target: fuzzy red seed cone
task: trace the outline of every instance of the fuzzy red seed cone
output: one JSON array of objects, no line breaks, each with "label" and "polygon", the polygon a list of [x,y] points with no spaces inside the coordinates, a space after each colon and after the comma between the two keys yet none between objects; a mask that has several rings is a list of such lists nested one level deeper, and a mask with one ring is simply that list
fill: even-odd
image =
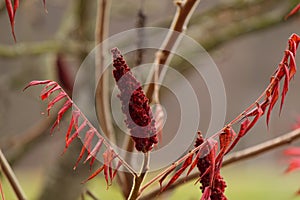
[{"label": "fuzzy red seed cone", "polygon": [[[208,155],[205,156],[200,158],[199,159],[197,165],[198,171],[199,169],[201,179],[200,182],[202,186],[200,188],[203,194],[206,192],[208,187],[210,190],[210,199],[213,200],[227,200],[226,196],[224,194],[226,186],[226,183],[220,173],[220,171],[216,171],[215,174],[211,174],[211,171],[207,172],[208,168],[212,165],[209,153],[209,149],[206,148],[202,150],[208,152],[202,152]],[[198,137],[195,143],[195,147],[197,147],[201,145],[204,141],[203,137],[202,136],[199,131],[199,133]],[[209,177],[213,176],[214,177],[213,182],[213,187],[210,186],[211,178]]]},{"label": "fuzzy red seed cone", "polygon": [[133,75],[120,52],[117,48],[111,50],[113,57],[113,67],[114,65],[113,75],[116,81],[116,83],[120,91],[119,97],[121,101],[122,105],[122,111],[126,117],[125,123],[130,131],[131,136],[135,143],[135,147],[137,151],[147,152],[151,150],[158,141],[156,133],[155,121],[153,117],[152,112],[149,105],[149,101],[146,96],[142,89],[141,85]]}]

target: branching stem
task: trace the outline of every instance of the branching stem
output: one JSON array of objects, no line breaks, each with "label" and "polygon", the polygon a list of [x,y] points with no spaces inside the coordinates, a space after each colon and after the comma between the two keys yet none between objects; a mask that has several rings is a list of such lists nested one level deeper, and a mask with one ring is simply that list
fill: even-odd
[{"label": "branching stem", "polygon": [[143,164],[141,168],[140,174],[139,175],[134,177],[134,180],[132,189],[128,198],[128,200],[136,200],[140,195],[142,191],[140,189],[142,183],[146,175],[148,170],[149,170],[149,152],[145,152],[147,153],[144,153],[144,157]]},{"label": "branching stem", "polygon": [[2,170],[4,174],[8,180],[16,195],[18,199],[19,200],[26,200],[27,198],[21,186],[12,169],[6,159],[0,148],[0,165]]},{"label": "branching stem", "polygon": [[[281,146],[287,145],[300,138],[300,128],[293,131],[286,133],[283,135],[254,146],[248,148],[243,150],[232,153],[227,156],[226,155],[222,164],[222,167],[251,158],[262,154],[275,149]],[[194,173],[190,175],[179,179],[164,191],[169,191],[174,189],[181,185],[182,185],[196,179],[197,178],[199,178],[199,173]],[[152,199],[156,196],[160,194],[160,188],[153,190],[139,199],[144,200]]]},{"label": "branching stem", "polygon": [[[161,80],[161,76],[163,77],[166,71],[160,71],[159,66],[167,64],[171,60],[172,56],[170,53],[172,49],[176,48],[176,44],[178,44],[178,40],[181,32],[185,30],[190,18],[198,4],[200,3],[200,0],[187,0],[185,1],[179,0],[176,1],[177,9],[176,13],[171,24],[169,33],[166,37],[162,45],[156,54],[154,65],[151,70],[148,77],[148,82]],[[149,84],[145,90],[147,97],[154,101],[158,100],[159,85],[156,81],[154,84]],[[158,102],[153,102],[156,103]]]}]

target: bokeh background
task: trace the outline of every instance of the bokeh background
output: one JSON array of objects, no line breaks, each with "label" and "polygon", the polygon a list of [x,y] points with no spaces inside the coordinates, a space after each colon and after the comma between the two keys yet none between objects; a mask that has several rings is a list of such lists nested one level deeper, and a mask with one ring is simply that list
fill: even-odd
[{"label": "bokeh background", "polygon": [[[18,43],[13,42],[8,16],[2,0],[0,6],[0,146],[16,173],[29,199],[79,199],[79,194],[87,188],[94,192],[100,199],[122,199],[118,186],[114,184],[110,189],[106,191],[105,180],[99,177],[84,185],[80,184],[90,172],[82,165],[77,171],[72,170],[80,145],[80,140],[63,156],[60,155],[64,148],[64,131],[68,125],[67,121],[63,122],[59,130],[51,137],[48,128],[53,120],[53,115],[47,118],[41,114],[47,105],[38,99],[39,87],[22,92],[23,87],[32,80],[51,79],[58,81],[67,89],[71,89],[71,83],[85,55],[93,48],[96,7],[95,1],[73,0],[61,1],[55,0],[47,1],[48,14],[44,11],[42,0],[22,1],[16,16],[15,29]],[[216,0],[212,1],[202,0],[191,18],[186,34],[199,42],[208,52],[220,70],[226,88],[227,102],[226,123],[232,119],[254,101],[266,87],[271,76],[281,59],[289,37],[293,33],[300,34],[300,21],[299,14],[286,21],[282,19],[298,1],[264,0],[234,0],[226,1]],[[282,147],[250,159],[224,167],[223,173],[228,185],[226,193],[230,199],[300,199],[293,196],[300,186],[300,173],[284,175],[287,164],[282,152],[287,147]],[[176,11],[173,1],[162,1],[112,0],[109,35],[112,35],[136,27],[137,16],[141,6],[146,16],[146,26],[168,27]],[[300,115],[299,95],[300,79],[297,73],[291,84],[281,116],[278,116],[278,105],[274,110],[268,130],[264,117],[239,144],[235,150],[240,150],[289,132]],[[199,129],[205,132],[209,118],[209,95],[202,79],[190,71],[188,64],[178,58],[170,64],[187,77],[196,87],[197,94],[200,99],[201,119]],[[169,110],[165,131],[164,146],[172,137],[172,129],[176,128],[174,121],[178,120],[177,108],[172,95],[162,89],[161,96],[162,104]],[[199,199],[200,195],[199,185],[189,183],[165,195],[160,199]],[[12,200],[16,198],[4,177],[1,177],[7,199]],[[154,50],[145,53],[144,62],[151,62],[154,58]],[[129,62],[134,63],[134,56],[128,55]],[[295,146],[300,144],[297,140],[290,145]],[[295,60],[300,64],[300,57]]]}]

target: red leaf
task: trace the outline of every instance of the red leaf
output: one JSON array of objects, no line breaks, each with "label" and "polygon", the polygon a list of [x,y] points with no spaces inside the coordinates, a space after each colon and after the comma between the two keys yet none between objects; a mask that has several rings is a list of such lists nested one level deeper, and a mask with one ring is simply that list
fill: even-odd
[{"label": "red leaf", "polygon": [[188,171],[186,176],[188,176],[192,170],[196,167],[199,160],[199,159],[201,152],[200,150],[199,150],[196,155],[193,162],[192,163]]},{"label": "red leaf", "polygon": [[43,0],[44,9],[47,14],[48,12],[48,11],[46,7],[46,0]]},{"label": "red leaf", "polygon": [[296,158],[292,159],[289,161],[289,165],[285,172],[286,173],[293,172],[291,171],[299,170],[300,168],[300,159],[298,158],[294,159]]},{"label": "red leaf", "polygon": [[14,12],[15,14],[19,6],[19,0],[14,0]]},{"label": "red leaf", "polygon": [[72,116],[67,132],[65,138],[65,140],[66,144],[68,140],[72,130],[74,124],[76,130],[78,130],[78,120],[80,115],[80,111],[74,111],[72,112]]},{"label": "red leaf", "polygon": [[107,185],[107,187],[112,184],[108,182],[109,175],[111,180],[112,178],[112,170],[110,169],[111,167],[111,163],[116,156],[113,150],[109,148],[103,153],[104,163],[104,174]]},{"label": "red leaf", "polygon": [[78,121],[81,114],[82,113],[78,110],[75,111],[74,110],[72,114],[74,122],[74,126],[77,131],[78,127]]},{"label": "red leaf", "polygon": [[165,187],[161,190],[163,191],[175,182],[185,170],[192,162],[193,156],[193,154],[192,154],[188,157],[187,158],[180,169],[177,171],[176,172],[172,177]]},{"label": "red leaf", "polygon": [[90,166],[90,171],[92,168],[92,166],[96,159],[96,157],[103,143],[104,139],[102,138],[101,138],[96,145],[92,151],[88,156],[86,160],[85,159],[85,163],[89,158],[90,160],[89,164]]},{"label": "red leaf", "polygon": [[289,80],[291,80],[295,74],[297,70],[296,63],[294,55],[291,51],[287,50],[285,51],[289,56],[289,66],[290,70],[289,75]]},{"label": "red leaf", "polygon": [[60,92],[53,100],[48,103],[47,109],[48,117],[51,109],[55,104],[56,103],[68,95],[64,92]]},{"label": "red leaf", "polygon": [[104,167],[104,165],[102,166],[95,171],[89,178],[82,182],[82,183],[86,183],[88,181],[92,179],[96,176],[103,171]]},{"label": "red leaf", "polygon": [[24,91],[29,87],[42,84],[46,84],[50,83],[50,82],[58,84],[56,82],[49,80],[44,80],[42,81],[32,81],[22,90]]},{"label": "red leaf", "polygon": [[284,153],[285,155],[290,156],[300,156],[300,147],[292,147],[287,149],[284,151]]},{"label": "red leaf", "polygon": [[122,163],[123,162],[119,161],[115,169],[112,177],[113,180],[115,176],[116,176],[117,172],[122,165]]},{"label": "red leaf", "polygon": [[231,145],[226,152],[226,154],[232,150],[236,145],[241,138],[247,133],[247,129],[250,123],[250,121],[247,117],[241,124],[240,129],[238,135],[232,143]]},{"label": "red leaf", "polygon": [[50,134],[52,134],[53,130],[54,132],[55,127],[59,125],[61,119],[66,111],[72,106],[72,102],[69,100],[68,99],[58,113],[57,118],[55,122],[50,131]]},{"label": "red leaf", "polygon": [[89,167],[90,165],[90,170],[92,170],[92,166],[96,158],[97,157],[92,157],[90,160]]},{"label": "red leaf", "polygon": [[[209,167],[211,168],[210,173],[210,187],[214,186],[213,185],[213,181],[215,176],[215,168],[216,164],[215,161],[217,149],[217,143],[213,144],[214,145],[212,146],[211,146],[212,144],[210,143],[209,142],[210,148],[210,152],[207,157],[210,159],[211,166]],[[204,175],[203,173],[202,177]]]},{"label": "red leaf", "polygon": [[73,168],[73,170],[76,170],[77,167],[84,154],[86,150],[86,147],[83,145],[79,155],[75,164]]},{"label": "red leaf", "polygon": [[107,186],[107,190],[109,186],[110,185],[108,179],[108,166],[104,165],[104,175],[106,182]]},{"label": "red leaf", "polygon": [[258,108],[258,112],[256,116],[255,117],[248,126],[245,131],[246,133],[255,125],[258,120],[263,114],[263,109],[262,111],[261,107],[259,103],[256,103],[256,104]]},{"label": "red leaf", "polygon": [[48,84],[41,93],[40,96],[42,100],[46,99],[47,98],[54,92],[58,90],[62,89],[60,86],[55,83],[54,84],[55,84],[51,89],[47,90],[49,86],[47,86],[52,84],[53,85],[53,82],[52,82]]},{"label": "red leaf", "polygon": [[67,139],[69,140],[67,140],[65,145],[65,149],[67,149],[72,141],[77,137],[78,137],[79,133],[86,127],[87,123],[85,120],[80,126],[70,138]]},{"label": "red leaf", "polygon": [[211,200],[210,195],[211,197],[211,188],[210,187],[206,187],[204,191],[200,200]]},{"label": "red leaf", "polygon": [[245,120],[245,121],[242,122],[240,128],[238,135],[238,137],[242,137],[248,132],[246,131],[248,126],[249,126],[250,122],[250,121],[247,117]]},{"label": "red leaf", "polygon": [[89,152],[91,148],[91,143],[95,133],[93,129],[91,129],[88,131],[87,132],[85,136],[84,143],[82,147],[81,151],[77,160],[74,167],[72,168],[75,170],[77,168],[78,164],[82,158],[85,152],[86,149]]},{"label": "red leaf", "polygon": [[71,108],[72,104],[73,103],[69,100],[68,99],[58,113],[57,121],[59,122],[66,111],[70,108]]},{"label": "red leaf", "polygon": [[11,0],[5,0],[6,6],[7,11],[9,16],[11,28],[12,34],[15,42],[16,42],[16,38],[14,28],[15,19],[14,21],[15,16],[15,12],[16,10],[14,12],[14,9],[17,9],[19,2],[18,4],[18,0],[17,0],[17,4],[16,6],[16,1],[14,1],[15,3],[14,7],[15,7],[17,8],[13,8]]},{"label": "red leaf", "polygon": [[[296,52],[298,45],[299,41],[297,41],[297,37],[299,37],[295,34],[294,34],[289,38],[288,43],[289,45],[288,50],[291,51],[293,56],[297,55],[296,54]],[[287,55],[287,52],[286,53]]]},{"label": "red leaf", "polygon": [[285,16],[285,20],[286,20],[291,16],[295,14],[299,11],[300,7],[300,2],[296,7],[292,9],[292,10],[289,14]]},{"label": "red leaf", "polygon": [[216,159],[216,163],[221,162],[225,154],[229,152],[233,146],[229,145],[233,143],[231,142],[236,140],[233,139],[236,137],[236,133],[235,132],[232,128],[227,126],[224,130],[219,136],[220,144],[220,150]]},{"label": "red leaf", "polygon": [[292,40],[295,44],[295,49],[296,47],[295,51],[297,49],[300,41],[300,37],[296,34],[294,32],[290,38],[290,40]]},{"label": "red leaf", "polygon": [[282,90],[282,94],[280,95],[282,95],[280,107],[280,113],[281,113],[285,98],[286,95],[288,91],[289,85],[289,77],[290,79],[288,67],[284,64],[283,67],[285,72],[285,76],[284,85]]},{"label": "red leaf", "polygon": [[162,176],[163,177],[159,179],[160,187],[162,192],[162,184],[165,179],[170,173],[176,169],[176,165],[173,164],[171,168],[170,166],[170,169]]},{"label": "red leaf", "polygon": [[226,150],[229,146],[233,139],[236,135],[236,134],[232,128],[227,126],[224,130],[224,132],[219,135],[220,143],[220,149],[222,149]]},{"label": "red leaf", "polygon": [[[278,99],[279,95],[279,83],[277,80],[274,85],[274,88],[273,93],[271,97],[271,100],[267,114],[267,118],[266,120],[267,126],[269,125],[270,115],[273,108]],[[252,127],[254,125],[253,123]],[[252,128],[251,126],[250,128]]]},{"label": "red leaf", "polygon": [[111,164],[110,162],[109,171],[109,175],[111,183],[112,183],[113,175],[112,166],[111,168]]},{"label": "red leaf", "polygon": [[[101,137],[93,149],[89,154],[85,161],[83,162],[85,163],[91,158],[93,157],[94,158],[96,157],[103,143],[104,139],[102,138]],[[90,163],[91,166],[93,163]]]}]

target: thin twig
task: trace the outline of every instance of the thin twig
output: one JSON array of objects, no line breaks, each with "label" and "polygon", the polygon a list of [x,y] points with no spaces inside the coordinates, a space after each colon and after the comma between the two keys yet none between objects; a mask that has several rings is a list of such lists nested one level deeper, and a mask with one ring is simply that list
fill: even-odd
[{"label": "thin twig", "polygon": [[145,152],[144,155],[143,165],[142,165],[140,174],[134,178],[133,186],[129,196],[128,199],[129,200],[137,200],[140,195],[142,191],[140,189],[142,183],[149,169],[149,152]]},{"label": "thin twig", "polygon": [[8,180],[14,191],[18,199],[19,200],[25,200],[27,199],[25,194],[21,186],[12,169],[6,159],[2,152],[1,148],[0,150],[0,165],[2,170],[4,174]]},{"label": "thin twig", "polygon": [[[124,160],[122,156],[121,156],[116,152],[115,151],[115,156],[120,160],[125,168],[131,173],[135,176],[137,176],[137,174],[133,168]],[[81,111],[80,113],[82,114],[80,115],[86,123],[88,127],[94,127],[93,125],[88,119]],[[66,97],[72,104],[73,108],[74,108],[79,111],[80,111],[79,107],[75,104],[71,98],[67,95]],[[109,142],[107,140],[103,140],[103,144],[107,147],[109,147],[111,146]],[[98,138],[103,138],[103,136],[94,128],[96,132],[95,133],[97,134]],[[61,87],[61,91],[64,93],[67,93],[62,89]]]},{"label": "thin twig", "polygon": [[147,17],[146,16],[144,12],[144,0],[141,0],[141,4],[140,7],[138,11],[136,24],[136,28],[138,28],[137,33],[137,46],[136,55],[135,66],[139,66],[142,63],[143,59],[144,49],[142,48],[143,44],[145,41],[144,34],[144,30],[139,28],[144,28],[145,26]]},{"label": "thin twig", "polygon": [[[140,3],[140,7],[137,14],[136,26],[137,30],[137,41],[136,43],[137,47],[135,63],[135,67],[139,66],[143,61],[143,55],[145,50],[142,48],[144,41],[145,43],[144,30],[140,28],[146,27],[145,26],[146,22],[146,18],[147,18],[144,12],[144,8],[145,0],[141,0]],[[133,152],[134,148],[134,143],[131,137],[125,134],[123,141],[123,147],[126,151],[124,158],[124,160],[125,160],[130,163],[131,161],[131,152]],[[129,173],[123,172],[124,178],[124,183],[122,186],[124,196],[128,197],[131,191],[133,182],[133,178],[131,174]]]},{"label": "thin twig", "polygon": [[25,42],[21,42],[14,45],[0,45],[0,57],[10,58],[14,58],[20,56],[35,56],[43,54],[52,52],[55,53],[59,53],[70,54],[79,55],[83,53],[86,53],[90,51],[94,45],[94,43],[92,43],[84,41],[78,41],[67,39],[63,40],[54,39],[56,40],[48,40],[40,42],[31,42],[29,43]]},{"label": "thin twig", "polygon": [[84,193],[81,193],[81,200],[85,200]]},{"label": "thin twig", "polygon": [[[109,79],[110,75],[108,71],[104,71],[104,52],[106,47],[101,43],[108,37],[109,27],[109,15],[111,7],[111,0],[97,0],[97,12],[95,32],[95,43],[97,47],[96,50],[96,66],[95,71],[96,79],[96,93],[95,93],[97,117],[103,132],[111,142],[115,143],[116,141],[115,134],[113,126],[109,100]],[[117,180],[122,189],[124,196],[128,191],[128,190],[125,172],[117,173]]]},{"label": "thin twig", "polygon": [[96,197],[90,190],[86,189],[86,194],[92,198],[94,200],[98,200],[100,199]]},{"label": "thin twig", "polygon": [[173,168],[180,164],[190,156],[201,149],[206,145],[210,144],[215,143],[215,138],[218,137],[219,133],[215,134],[208,139],[199,146],[191,150],[186,154],[175,162],[170,166],[160,173],[153,178],[144,185],[142,186],[140,190],[143,191],[152,184],[158,180],[171,170],[175,169]]},{"label": "thin twig", "polygon": [[[223,162],[222,167],[251,158],[255,156],[260,155],[281,146],[287,145],[291,143],[295,140],[300,138],[300,129],[297,129],[293,131],[285,134],[276,138],[272,139],[262,143],[248,148],[243,150],[232,153],[225,157]],[[199,178],[199,173],[194,173],[186,177],[183,177],[179,179],[164,191],[169,191],[174,189],[181,185],[189,182],[196,179],[197,178]],[[145,200],[152,199],[156,196],[161,194],[160,190],[162,189],[158,188],[154,190],[153,190],[149,193],[141,197],[140,200]]]},{"label": "thin twig", "polygon": [[[56,114],[52,114],[46,118],[43,119],[36,123],[31,127],[26,130],[22,133],[11,137],[4,141],[0,145],[1,146],[3,150],[7,150],[7,157],[12,166],[15,162],[19,160],[20,156],[21,157],[37,144],[43,133],[48,129],[51,124],[53,124],[57,116]],[[55,107],[53,113],[58,113],[59,109]]]},{"label": "thin twig", "polygon": [[[162,45],[156,54],[154,65],[151,70],[148,77],[148,82],[155,81],[155,76],[155,72],[159,74],[164,73],[158,68],[162,65],[168,64],[172,57],[170,53],[172,49],[176,48],[178,41],[180,35],[178,33],[185,31],[185,30],[190,18],[198,4],[200,3],[200,0],[187,0],[185,1],[179,0],[176,1],[177,9],[176,13],[171,24],[169,33],[165,39]],[[151,99],[158,96],[159,84],[149,84],[145,89],[147,97]]]},{"label": "thin twig", "polygon": [[108,82],[109,80],[109,76],[108,71],[104,71],[104,52],[105,48],[103,45],[99,45],[100,44],[108,37],[109,21],[110,4],[111,4],[110,0],[98,0],[98,5],[96,24],[95,36],[96,44],[100,46],[96,49],[96,69],[95,67],[96,83],[96,107],[98,119],[102,129],[105,135],[113,142],[115,141],[115,137],[110,113],[109,94],[109,86]]},{"label": "thin twig", "polygon": [[[222,44],[235,38],[238,36],[270,27],[285,22],[283,19],[286,14],[290,11],[290,1],[270,0],[268,1],[254,0],[244,3],[239,2],[239,7],[236,2],[223,3],[203,13],[195,13],[194,17],[190,20],[189,35],[194,38],[207,50],[211,50]],[[80,55],[82,53],[88,53],[95,46],[95,42],[85,41],[79,41],[68,38],[64,40],[50,40],[41,42],[19,43],[12,45],[0,45],[0,57],[7,58],[12,58],[22,56],[31,56],[40,55],[46,53],[60,53]],[[166,24],[170,22],[170,19],[150,25],[153,26],[166,26]],[[220,20],[219,19],[226,14],[226,22]],[[177,63],[181,70],[184,70],[184,66]],[[275,8],[277,9],[270,9],[270,7]],[[207,23],[208,20],[211,23]],[[234,17],[239,16],[239,18]]]}]

